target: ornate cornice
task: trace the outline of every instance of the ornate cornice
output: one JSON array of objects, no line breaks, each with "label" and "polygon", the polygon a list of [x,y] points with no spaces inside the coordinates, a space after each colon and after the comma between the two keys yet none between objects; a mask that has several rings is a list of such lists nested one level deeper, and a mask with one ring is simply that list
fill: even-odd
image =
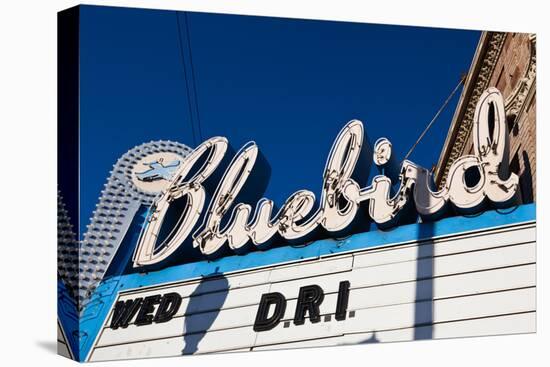
[{"label": "ornate cornice", "polygon": [[507,115],[515,120],[519,116],[522,109],[536,78],[536,35],[532,33],[529,37],[529,41],[530,55],[529,62],[526,68],[523,76],[518,82],[515,88],[506,99],[505,104],[505,108]]},{"label": "ornate cornice", "polygon": [[507,33],[497,32],[487,32],[483,36],[475,56],[456,112],[442,154],[440,158],[436,175],[437,184],[441,188],[445,183],[449,169],[456,159],[460,158],[463,154],[472,128],[474,114],[477,103],[483,91],[489,87],[489,83],[502,50]]}]

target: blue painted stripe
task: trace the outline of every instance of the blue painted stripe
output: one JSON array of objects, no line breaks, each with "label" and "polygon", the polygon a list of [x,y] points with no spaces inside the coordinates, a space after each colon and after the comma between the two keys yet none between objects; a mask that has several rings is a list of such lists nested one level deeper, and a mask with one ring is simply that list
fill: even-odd
[{"label": "blue painted stripe", "polygon": [[119,292],[127,290],[199,278],[210,277],[226,273],[256,268],[305,259],[313,259],[329,255],[389,245],[463,233],[533,221],[536,217],[536,204],[527,204],[504,210],[491,210],[475,216],[462,216],[446,218],[436,222],[410,224],[383,231],[379,230],[356,234],[342,240],[327,239],[316,241],[306,246],[300,247],[287,246],[274,248],[266,251],[257,251],[242,255],[234,255],[211,261],[203,261],[175,266],[158,271],[145,274],[131,274],[113,277],[104,281],[97,287],[91,300],[81,316],[80,332],[83,336],[80,342],[80,357],[87,358],[96,337],[100,330]]}]

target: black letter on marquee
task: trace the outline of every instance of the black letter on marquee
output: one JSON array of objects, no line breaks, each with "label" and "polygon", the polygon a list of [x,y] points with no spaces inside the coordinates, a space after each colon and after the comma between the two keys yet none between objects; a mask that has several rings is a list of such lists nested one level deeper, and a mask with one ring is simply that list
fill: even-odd
[{"label": "black letter on marquee", "polygon": [[[282,294],[277,292],[263,294],[261,299],[253,328],[253,330],[257,332],[270,330],[277,326],[284,315],[286,308],[286,298]],[[268,318],[268,314],[271,304],[275,304],[275,308],[274,312],[272,316]]]},{"label": "black letter on marquee", "polygon": [[306,311],[308,311],[311,322],[315,323],[320,321],[320,316],[319,305],[323,302],[324,296],[322,288],[317,285],[312,285],[308,286],[300,287],[299,293],[294,320],[294,325],[303,325],[305,322],[305,315]]},{"label": "black letter on marquee", "polygon": [[347,310],[348,306],[349,295],[350,281],[342,281],[339,285],[338,297],[337,301],[337,305],[335,313],[335,319],[339,321],[346,319]]},{"label": "black letter on marquee", "polygon": [[114,309],[110,327],[113,329],[117,329],[119,327],[126,328],[131,320],[134,316],[138,310],[141,305],[142,298],[136,298],[138,299],[117,302]]},{"label": "black letter on marquee", "polygon": [[135,321],[135,325],[139,326],[151,324],[153,320],[153,315],[151,314],[155,311],[154,305],[160,303],[160,295],[149,296],[144,298],[141,309],[137,316]]},{"label": "black letter on marquee", "polygon": [[172,292],[173,293],[168,293],[163,296],[160,303],[159,307],[156,313],[154,318],[154,322],[159,323],[170,321],[177,312],[181,304],[182,300],[179,294]]}]

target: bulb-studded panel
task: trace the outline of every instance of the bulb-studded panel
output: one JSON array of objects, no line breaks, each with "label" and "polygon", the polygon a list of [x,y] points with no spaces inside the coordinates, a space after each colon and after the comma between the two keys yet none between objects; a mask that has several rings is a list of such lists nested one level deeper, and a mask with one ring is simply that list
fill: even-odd
[{"label": "bulb-studded panel", "polygon": [[[79,308],[83,308],[96,286],[101,281],[116,253],[134,217],[141,205],[150,205],[154,199],[166,186],[170,181],[172,175],[192,150],[188,147],[180,143],[169,141],[153,141],[133,148],[126,153],[116,162],[105,185],[80,245],[78,270],[74,266],[74,261],[68,261],[68,266],[64,267],[62,276],[72,293],[76,295]],[[74,250],[69,257],[74,258]]]}]

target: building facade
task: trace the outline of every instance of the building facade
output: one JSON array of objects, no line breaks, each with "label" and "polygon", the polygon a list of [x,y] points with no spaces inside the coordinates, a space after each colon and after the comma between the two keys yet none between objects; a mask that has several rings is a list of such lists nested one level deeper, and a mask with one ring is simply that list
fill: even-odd
[{"label": "building facade", "polygon": [[519,176],[520,184],[520,203],[530,203],[536,200],[536,41],[536,35],[522,33],[483,32],[469,71],[464,81],[465,85],[452,120],[449,132],[443,148],[435,171],[436,183],[440,188],[445,184],[449,169],[455,160],[464,155],[473,154],[472,130],[475,107],[483,91],[490,87],[495,87],[501,91],[505,99],[505,107],[510,146],[509,147],[509,162],[511,171]]}]

